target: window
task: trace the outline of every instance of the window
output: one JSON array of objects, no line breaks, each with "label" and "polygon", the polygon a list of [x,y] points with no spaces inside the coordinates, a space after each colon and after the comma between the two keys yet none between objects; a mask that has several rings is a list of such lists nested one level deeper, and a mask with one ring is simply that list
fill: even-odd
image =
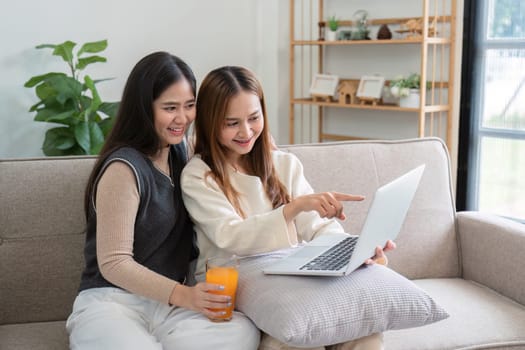
[{"label": "window", "polygon": [[478,210],[512,218],[525,222],[525,67],[525,7],[525,2],[514,0],[465,0],[465,27],[462,94],[458,180],[458,209]]}]

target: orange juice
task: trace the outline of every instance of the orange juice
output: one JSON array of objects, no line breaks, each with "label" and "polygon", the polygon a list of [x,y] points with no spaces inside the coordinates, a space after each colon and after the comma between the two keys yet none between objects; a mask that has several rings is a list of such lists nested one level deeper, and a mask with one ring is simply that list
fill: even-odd
[{"label": "orange juice", "polygon": [[208,263],[206,275],[206,282],[210,283],[219,284],[224,286],[224,290],[218,291],[210,291],[210,293],[223,295],[227,295],[231,297],[231,306],[223,309],[210,309],[213,311],[223,311],[227,312],[211,321],[226,321],[231,320],[235,302],[235,297],[238,281],[238,272],[236,266],[212,266]]}]

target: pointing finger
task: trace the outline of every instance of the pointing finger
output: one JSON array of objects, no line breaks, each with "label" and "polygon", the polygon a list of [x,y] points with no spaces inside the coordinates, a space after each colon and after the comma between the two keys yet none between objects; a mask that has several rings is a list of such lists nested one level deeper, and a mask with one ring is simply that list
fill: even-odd
[{"label": "pointing finger", "polygon": [[332,192],[335,198],[340,201],[361,201],[365,199],[365,197],[361,195],[357,195],[341,193],[337,192]]}]

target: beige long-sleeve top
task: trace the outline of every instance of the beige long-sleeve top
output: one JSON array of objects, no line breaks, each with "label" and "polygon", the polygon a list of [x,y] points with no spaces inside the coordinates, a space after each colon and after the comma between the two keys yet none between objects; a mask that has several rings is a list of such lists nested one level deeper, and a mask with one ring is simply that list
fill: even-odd
[{"label": "beige long-sleeve top", "polygon": [[178,283],[149,269],[138,263],[133,258],[134,225],[139,205],[139,196],[136,178],[132,170],[127,164],[118,161],[110,163],[98,182],[96,194],[97,226],[97,258],[100,270],[105,279],[118,286],[133,293],[147,297],[165,303],[169,303],[169,298],[173,290]]},{"label": "beige long-sleeve top", "polygon": [[[228,170],[233,187],[240,193],[240,204],[247,218],[241,217],[235,210],[215,181],[209,176],[205,176],[210,169],[196,154],[188,163],[182,172],[181,181],[184,202],[195,226],[200,252],[196,271],[198,275],[204,272],[206,258],[214,256],[226,256],[233,255],[244,256],[268,252],[295,246],[298,242],[311,240],[318,235],[333,232],[345,232],[342,227],[335,219],[323,219],[314,211],[300,213],[289,228],[283,214],[283,206],[273,209],[270,200],[267,198],[261,178],[236,172],[232,167]],[[294,155],[280,151],[273,151],[273,161],[279,178],[293,198],[314,192],[304,176],[302,164]]]}]

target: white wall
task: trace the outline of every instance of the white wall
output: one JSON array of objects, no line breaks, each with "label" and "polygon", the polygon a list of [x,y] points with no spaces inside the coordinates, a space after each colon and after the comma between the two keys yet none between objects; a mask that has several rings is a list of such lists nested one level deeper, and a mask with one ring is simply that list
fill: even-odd
[{"label": "white wall", "polygon": [[279,80],[280,63],[288,41],[286,21],[283,34],[278,15],[286,11],[288,2],[276,0],[258,0],[254,1],[236,0],[194,0],[190,1],[162,0],[151,1],[97,0],[82,3],[68,0],[24,1],[14,1],[0,0],[0,29],[2,45],[0,58],[0,157],[30,157],[43,155],[41,148],[47,124],[33,121],[34,115],[28,112],[29,107],[37,101],[33,89],[24,88],[23,84],[32,76],[53,70],[65,72],[65,64],[59,57],[51,56],[51,50],[35,50],[35,46],[42,43],[60,43],[68,39],[79,43],[108,39],[108,48],[101,54],[108,58],[108,63],[90,65],[85,71],[93,78],[112,77],[116,79],[98,84],[102,99],[108,101],[119,100],[125,80],[134,64],[143,56],[153,51],[162,50],[178,55],[189,63],[200,82],[208,71],[222,65],[242,65],[253,69],[260,77],[268,97],[268,116],[271,129],[277,139],[281,141],[279,115],[280,96],[287,102],[286,85]]},{"label": "white wall", "polygon": [[[103,54],[108,58],[108,63],[90,65],[86,71],[94,78],[115,77],[112,81],[99,83],[99,90],[103,99],[109,101],[119,100],[126,77],[134,64],[147,53],[158,50],[165,50],[180,56],[190,64],[199,82],[208,71],[221,65],[243,65],[255,70],[265,89],[270,127],[278,143],[288,143],[289,73],[289,3],[285,0],[157,0],[150,2],[115,0],[108,1],[98,0],[82,3],[65,0],[27,1],[15,2],[0,0],[0,30],[2,41],[0,59],[0,157],[27,157],[40,156],[46,124],[34,121],[27,109],[37,101],[33,90],[22,87],[24,83],[31,76],[54,70],[64,70],[64,65],[60,58],[51,56],[49,50],[37,50],[33,47],[42,43],[59,43],[69,39],[80,43],[108,38],[109,46]],[[329,131],[345,132],[372,137],[412,137],[415,130],[414,115],[408,116],[396,114],[387,121],[383,113],[361,111],[349,119],[346,109],[331,111],[333,118],[325,123]],[[327,0],[326,15],[334,14],[342,18],[350,18],[356,8],[368,9],[371,18],[417,15],[419,10],[414,8],[413,3],[419,4],[421,0],[397,0],[395,7],[388,1],[371,2],[367,0]],[[351,61],[349,76],[384,72],[391,75],[403,68],[395,56],[403,53],[385,47],[369,47],[384,63],[372,63],[361,50],[350,52],[352,59],[328,63],[336,67]],[[456,84],[459,88],[461,28],[457,32]],[[457,139],[457,117],[458,95],[455,104],[454,139]],[[315,129],[315,121],[304,120],[306,127],[295,126],[300,130],[309,128],[308,123]],[[463,1],[458,2],[458,23],[461,18]],[[350,50],[355,48],[339,47],[339,51]],[[309,131],[310,136],[317,133]]]}]

